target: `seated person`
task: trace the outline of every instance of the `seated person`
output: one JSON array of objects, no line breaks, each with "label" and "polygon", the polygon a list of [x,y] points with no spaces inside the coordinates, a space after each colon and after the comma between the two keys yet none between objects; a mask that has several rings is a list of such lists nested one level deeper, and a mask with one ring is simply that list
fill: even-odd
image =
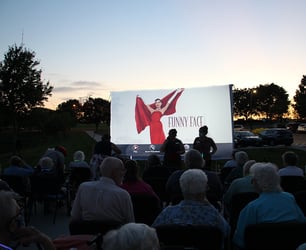
[{"label": "seated person", "polygon": [[52,159],[54,164],[55,172],[56,175],[61,183],[64,183],[65,179],[64,177],[65,163],[65,158],[67,155],[67,151],[65,147],[61,146],[57,146],[53,148],[50,148],[46,151],[42,157],[48,157]]},{"label": "seated person", "polygon": [[34,169],[30,166],[23,160],[18,156],[15,155],[11,157],[10,162],[10,166],[5,168],[3,172],[3,175],[18,176],[29,176],[33,174],[34,173]]},{"label": "seated person", "polygon": [[216,227],[220,229],[223,233],[224,237],[228,236],[230,231],[229,225],[219,212],[214,206],[210,204],[206,197],[207,185],[207,177],[203,170],[197,169],[189,169],[182,174],[180,178],[180,185],[184,198],[179,204],[166,207],[158,216],[152,225],[154,228],[160,225],[173,224],[186,225],[184,224],[197,225],[208,225]]},{"label": "seated person", "polygon": [[159,245],[159,241],[155,229],[145,224],[139,223],[127,223],[118,229],[110,231],[103,238],[103,244],[102,246],[103,250],[114,250],[112,249],[121,250],[131,249],[144,250],[156,250],[160,249]]},{"label": "seated person", "polygon": [[139,167],[136,161],[132,160],[127,160],[125,163],[126,172],[123,180],[123,184],[121,185],[120,186],[131,194],[140,194],[152,196],[156,197],[156,199],[160,200],[159,198],[153,190],[151,186],[139,178]]},{"label": "seated person", "polygon": [[207,175],[209,188],[207,191],[207,195],[208,199],[215,207],[220,208],[219,201],[221,201],[223,193],[223,187],[220,180],[218,175],[215,172],[206,170],[204,168],[205,164],[205,160],[202,158],[201,154],[198,150],[192,149],[185,154],[185,158],[184,160],[186,168],[185,170],[178,170],[172,173],[169,178],[166,184],[166,191],[169,196],[172,203],[176,203],[183,198],[179,180],[182,174],[188,169],[201,169]]},{"label": "seated person", "polygon": [[159,157],[157,154],[150,154],[147,159],[147,163],[145,167],[142,175],[142,179],[152,187],[154,191],[163,202],[168,202],[169,199],[167,194],[166,193],[166,184],[169,177],[171,173],[169,169],[167,167],[163,166]]},{"label": "seated person", "polygon": [[229,212],[230,212],[230,210],[232,198],[235,194],[247,192],[257,192],[252,182],[253,177],[252,174],[252,169],[251,167],[257,162],[254,160],[249,160],[244,164],[243,169],[243,173],[244,177],[235,179],[230,185],[226,192],[225,192],[223,200],[224,202],[225,210]]},{"label": "seated person", "polygon": [[113,157],[106,157],[100,165],[100,170],[101,178],[96,181],[83,182],[79,187],[73,205],[71,213],[71,221],[86,220],[101,220],[112,221],[122,223],[134,222],[134,218],[133,207],[130,195],[127,191],[119,187],[122,182],[125,172],[125,168],[123,163],[120,159]]},{"label": "seated person", "polygon": [[83,151],[79,150],[75,152],[73,156],[73,161],[69,163],[68,168],[70,171],[73,168],[90,168],[89,164],[85,161],[85,155]]},{"label": "seated person", "polygon": [[52,242],[52,240],[46,235],[33,227],[24,227],[20,221],[21,214],[21,210],[15,199],[15,193],[6,191],[0,191],[0,209],[1,213],[0,228],[0,249],[12,250],[13,249],[12,245],[16,246],[21,244],[24,245],[29,245],[34,243],[38,244],[45,250],[54,250],[56,249]]},{"label": "seated person", "polygon": [[250,202],[240,213],[235,233],[234,234],[233,241],[234,245],[240,248],[244,249],[244,233],[247,226],[251,224],[264,223],[293,222],[306,222],[304,215],[300,208],[297,204],[293,195],[287,192],[283,192],[280,186],[280,177],[278,174],[278,167],[271,163],[256,163],[252,166],[254,172],[253,177],[253,184],[260,195],[258,198]]},{"label": "seated person", "polygon": [[295,152],[291,151],[286,151],[282,156],[282,160],[284,167],[278,170],[278,174],[281,176],[299,176],[304,177],[304,174],[303,169],[297,166],[298,162],[298,156]]}]

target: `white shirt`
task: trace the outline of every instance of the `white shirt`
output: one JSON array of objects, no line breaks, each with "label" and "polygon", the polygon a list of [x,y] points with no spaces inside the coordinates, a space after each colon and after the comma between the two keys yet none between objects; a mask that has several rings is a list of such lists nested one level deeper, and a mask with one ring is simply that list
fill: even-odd
[{"label": "white shirt", "polygon": [[96,181],[85,182],[81,184],[76,195],[71,212],[72,220],[103,220],[120,222],[125,223],[133,222],[136,220],[134,218],[133,207],[130,195],[127,191],[117,186],[113,180],[109,178],[105,177],[101,177],[100,180]]}]

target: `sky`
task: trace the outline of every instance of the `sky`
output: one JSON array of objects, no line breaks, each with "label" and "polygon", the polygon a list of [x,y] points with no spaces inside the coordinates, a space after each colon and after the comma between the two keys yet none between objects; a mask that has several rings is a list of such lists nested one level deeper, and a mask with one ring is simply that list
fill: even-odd
[{"label": "sky", "polygon": [[23,44],[27,49],[34,51],[42,73],[42,80],[54,87],[52,94],[45,106],[54,109],[61,103],[70,99],[84,100],[90,97],[110,100],[111,92],[116,91],[202,87],[229,84],[233,84],[235,88],[250,88],[265,84],[274,83],[284,88],[292,99],[306,71],[306,0],[301,0],[0,0],[0,62],[10,46]]}]

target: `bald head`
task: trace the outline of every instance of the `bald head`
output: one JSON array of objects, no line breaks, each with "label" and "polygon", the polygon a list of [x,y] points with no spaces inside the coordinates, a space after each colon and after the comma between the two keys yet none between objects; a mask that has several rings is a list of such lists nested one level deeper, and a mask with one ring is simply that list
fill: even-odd
[{"label": "bald head", "polygon": [[119,158],[113,157],[106,157],[102,162],[100,166],[100,171],[101,177],[105,177],[110,178],[114,180],[117,185],[121,184],[125,172],[125,168],[123,162]]}]

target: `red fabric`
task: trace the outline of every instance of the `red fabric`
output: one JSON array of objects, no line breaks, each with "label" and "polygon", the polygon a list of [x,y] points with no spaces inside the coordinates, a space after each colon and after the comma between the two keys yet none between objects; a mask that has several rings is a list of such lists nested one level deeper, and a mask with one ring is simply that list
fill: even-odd
[{"label": "red fabric", "polygon": [[[161,144],[165,141],[165,136],[162,125],[160,121],[161,117],[164,115],[170,115],[176,112],[176,104],[178,99],[181,95],[183,91],[178,92],[175,96],[176,91],[176,90],[170,93],[166,96],[161,99],[162,104],[161,109],[168,103],[171,98],[175,95],[168,108],[163,115],[159,112],[154,112],[151,114],[146,105],[143,101],[141,97],[137,96],[136,99],[135,112],[135,116],[136,126],[138,134],[144,130],[149,124],[150,128],[150,138],[152,144]],[[149,105],[155,110],[155,102]]]}]

